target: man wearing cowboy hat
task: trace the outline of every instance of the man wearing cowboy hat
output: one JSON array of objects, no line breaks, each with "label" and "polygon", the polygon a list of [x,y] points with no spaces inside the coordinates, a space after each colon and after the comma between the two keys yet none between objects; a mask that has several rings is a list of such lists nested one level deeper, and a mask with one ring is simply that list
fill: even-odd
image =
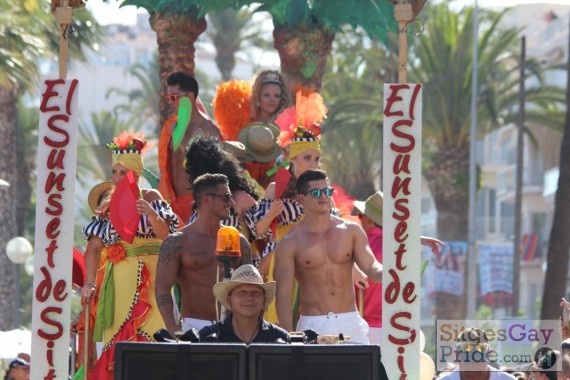
[{"label": "man wearing cowboy hat", "polygon": [[242,343],[270,343],[281,342],[285,343],[289,341],[289,334],[281,328],[265,321],[262,317],[264,310],[273,300],[275,293],[276,285],[275,281],[264,283],[263,279],[257,269],[251,263],[239,267],[233,271],[231,280],[216,283],[213,287],[213,292],[216,300],[228,310],[229,314],[225,320],[199,330],[200,341],[212,341]]}]

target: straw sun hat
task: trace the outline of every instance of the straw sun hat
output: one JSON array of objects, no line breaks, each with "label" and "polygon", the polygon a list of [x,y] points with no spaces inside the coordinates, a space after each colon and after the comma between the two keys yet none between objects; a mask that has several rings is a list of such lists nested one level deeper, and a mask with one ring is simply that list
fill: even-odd
[{"label": "straw sun hat", "polygon": [[102,195],[110,190],[114,188],[112,181],[107,181],[98,184],[93,187],[90,192],[88,196],[88,203],[90,208],[94,214],[97,214],[97,209],[102,199],[101,200]]},{"label": "straw sun hat", "polygon": [[269,123],[255,122],[247,125],[241,130],[238,136],[238,140],[245,146],[247,155],[254,161],[263,163],[272,161],[282,153],[282,148],[277,144],[276,140],[280,133],[279,129],[274,125]]},{"label": "straw sun hat", "polygon": [[359,212],[365,215],[375,223],[380,226],[382,226],[383,204],[383,194],[380,190],[369,197],[364,202],[360,201],[355,201],[354,206]]},{"label": "straw sun hat", "polygon": [[228,308],[227,297],[236,286],[247,284],[252,284],[261,286],[265,293],[265,309],[273,301],[275,294],[276,282],[274,281],[264,283],[262,277],[256,268],[252,264],[247,264],[241,266],[234,270],[230,280],[216,283],[213,288],[214,295],[218,302]]}]

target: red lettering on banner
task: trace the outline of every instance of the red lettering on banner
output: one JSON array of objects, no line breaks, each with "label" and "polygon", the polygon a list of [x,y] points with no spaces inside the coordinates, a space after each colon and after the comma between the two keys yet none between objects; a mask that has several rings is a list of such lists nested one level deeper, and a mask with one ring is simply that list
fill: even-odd
[{"label": "red lettering on banner", "polygon": [[46,341],[45,362],[50,368],[45,369],[43,378],[50,380],[66,376],[57,373],[54,360],[54,351],[55,343],[62,338],[64,330],[64,324],[59,321],[62,317],[63,308],[58,305],[68,299],[68,282],[61,278],[61,269],[58,270],[56,263],[62,262],[54,259],[62,254],[58,248],[58,239],[63,238],[61,217],[64,213],[66,203],[63,199],[69,195],[63,194],[69,185],[65,182],[67,175],[64,161],[67,153],[65,149],[70,143],[73,132],[69,127],[77,127],[69,124],[71,119],[74,94],[78,87],[78,80],[67,81],[60,79],[45,81],[45,90],[42,96],[40,110],[42,114],[41,137],[39,146],[47,160],[38,164],[38,170],[48,171],[44,183],[38,183],[38,189],[43,189],[46,195],[42,197],[42,204],[38,203],[38,210],[42,210],[45,215],[37,216],[46,222],[44,231],[39,230],[40,237],[44,232],[46,237],[41,240],[46,254],[47,265],[41,266],[39,273],[40,279],[34,294],[36,303],[48,303],[40,306],[39,314],[41,322],[49,328],[36,328],[37,335]]},{"label": "red lettering on banner", "polygon": [[388,272],[392,278],[392,281],[386,286],[385,295],[385,299],[387,303],[391,304],[395,303],[398,298],[400,290],[400,282],[399,277],[396,271],[390,268]]},{"label": "red lettering on banner", "polygon": [[47,164],[47,168],[51,170],[56,169],[54,168],[62,169],[63,171],[64,167],[63,160],[65,156],[65,150],[52,149],[48,158]]},{"label": "red lettering on banner", "polygon": [[65,173],[61,173],[56,176],[56,175],[53,171],[48,174],[48,177],[45,186],[45,194],[49,194],[53,188],[54,185],[58,185],[56,187],[57,191],[64,191],[65,189],[63,184],[64,178],[65,180],[66,175]]},{"label": "red lettering on banner", "polygon": [[47,87],[46,91],[42,95],[42,101],[40,107],[40,111],[44,113],[49,112],[59,111],[60,107],[56,105],[48,108],[47,103],[49,99],[59,94],[58,92],[54,91],[54,87],[59,84],[63,84],[66,82],[62,79],[58,79],[56,80],[46,80],[45,83]]},{"label": "red lettering on banner", "polygon": [[58,248],[56,240],[52,240],[50,243],[50,245],[46,248],[47,256],[48,267],[53,268],[55,267],[53,260],[53,255],[56,249]]},{"label": "red lettering on banner", "polygon": [[394,234],[394,239],[395,237],[396,242],[401,243],[408,239],[407,229],[407,225],[406,221],[400,221],[396,226]]},{"label": "red lettering on banner", "polygon": [[403,301],[409,304],[413,303],[417,297],[417,295],[412,296],[415,290],[415,285],[413,282],[409,282],[404,286],[403,295]]},{"label": "red lettering on banner", "polygon": [[409,165],[410,161],[410,157],[411,158],[409,154],[398,154],[395,159],[394,163],[393,168],[394,173],[399,173],[397,174],[403,173],[410,174]]},{"label": "red lettering on banner", "polygon": [[[386,302],[391,305],[404,303],[412,304],[418,300],[415,281],[407,281],[410,277],[405,275],[408,269],[405,259],[408,251],[407,242],[410,235],[410,222],[411,213],[410,209],[413,193],[417,187],[412,186],[412,180],[410,167],[412,164],[413,152],[416,148],[416,135],[412,134],[415,120],[414,108],[421,92],[421,85],[396,84],[389,86],[384,113],[385,118],[391,117],[389,130],[393,137],[389,144],[390,154],[394,159],[391,170],[393,181],[388,184],[393,203],[393,209],[391,213],[392,238],[398,245],[397,249],[391,252],[395,258],[395,268],[387,268],[388,277],[385,286],[384,297]],[[416,341],[416,332],[412,324],[412,312],[401,309],[390,316],[389,322],[390,328],[399,333],[388,332],[388,342],[398,346],[397,350],[398,354],[396,360],[400,380],[408,379],[408,371],[411,364],[405,355],[406,347]]]},{"label": "red lettering on banner", "polygon": [[50,272],[48,271],[46,267],[41,267],[40,270],[44,277],[44,278],[36,289],[35,295],[37,300],[44,303],[48,299],[51,292],[52,285]]},{"label": "red lettering on banner", "polygon": [[395,203],[395,210],[401,212],[401,214],[397,214],[395,211],[392,215],[395,219],[402,221],[408,220],[410,216],[410,214],[409,210],[407,206],[408,202],[408,199],[397,199]]},{"label": "red lettering on banner", "polygon": [[78,79],[73,79],[70,85],[70,88],[67,94],[66,103],[66,113],[71,116],[71,105],[72,99],[78,84]]},{"label": "red lettering on banner", "polygon": [[52,367],[44,378],[44,380],[52,380],[56,378],[55,371]]},{"label": "red lettering on banner", "polygon": [[405,139],[409,141],[409,145],[405,146],[396,145],[395,143],[391,143],[390,146],[391,149],[399,153],[408,153],[414,149],[415,145],[415,140],[413,136],[408,133],[398,130],[398,127],[402,126],[409,127],[413,127],[413,121],[409,120],[398,120],[392,127],[392,133],[397,137]]},{"label": "red lettering on banner", "polygon": [[59,280],[56,284],[54,288],[54,299],[61,302],[65,300],[68,294],[65,291],[66,286],[66,282],[63,280]]},{"label": "red lettering on banner", "polygon": [[409,110],[410,119],[415,120],[414,110],[415,106],[415,104],[418,95],[421,90],[421,86],[420,85],[416,85],[413,90],[413,91],[410,103]]},{"label": "red lettering on banner", "polygon": [[57,329],[57,332],[53,333],[48,333],[41,329],[38,330],[38,335],[44,339],[49,340],[56,340],[60,338],[63,334],[63,327],[61,323],[56,320],[52,319],[48,314],[49,313],[62,314],[62,308],[51,306],[42,310],[40,314],[40,318],[44,323]]},{"label": "red lettering on banner", "polygon": [[60,219],[58,218],[53,218],[48,223],[46,227],[46,236],[50,239],[55,239],[59,236],[60,232],[59,229],[60,223]]},{"label": "red lettering on banner", "polygon": [[402,192],[404,194],[403,195],[407,196],[411,194],[411,190],[410,192],[409,187],[411,181],[411,177],[406,177],[403,181],[400,177],[396,177],[394,182],[392,186],[392,189],[391,194],[393,198],[397,197],[398,193]]},{"label": "red lettering on banner", "polygon": [[402,338],[397,338],[390,334],[388,338],[391,343],[402,346],[408,345],[414,342],[416,338],[416,330],[405,325],[399,322],[398,319],[402,318],[409,321],[411,318],[411,313],[406,311],[396,312],[391,318],[390,321],[391,326],[395,327],[395,329],[400,331],[409,333],[408,337]]},{"label": "red lettering on banner", "polygon": [[399,245],[398,251],[397,249],[395,253],[396,257],[396,268],[401,271],[405,270],[408,267],[403,265],[402,260],[403,254],[407,251],[406,249],[406,245],[401,243]]},{"label": "red lettering on banner", "polygon": [[44,137],[44,141],[48,146],[56,148],[61,148],[66,146],[69,142],[69,135],[67,131],[63,129],[56,126],[54,121],[64,121],[65,123],[69,122],[69,117],[66,115],[58,115],[51,116],[48,122],[48,128],[53,131],[59,133],[63,135],[63,141],[56,141],[46,136]]},{"label": "red lettering on banner", "polygon": [[399,85],[394,85],[390,87],[392,91],[390,95],[387,99],[387,104],[384,113],[384,115],[388,117],[393,116],[403,116],[403,111],[392,111],[391,109],[392,105],[396,102],[402,102],[402,97],[398,95],[398,92],[403,89],[407,89],[410,87],[404,83]]},{"label": "red lettering on banner", "polygon": [[62,198],[61,194],[50,194],[48,198],[48,205],[54,208],[50,208],[46,207],[45,210],[46,213],[52,216],[57,216],[62,214],[63,208],[60,202],[61,198]]}]

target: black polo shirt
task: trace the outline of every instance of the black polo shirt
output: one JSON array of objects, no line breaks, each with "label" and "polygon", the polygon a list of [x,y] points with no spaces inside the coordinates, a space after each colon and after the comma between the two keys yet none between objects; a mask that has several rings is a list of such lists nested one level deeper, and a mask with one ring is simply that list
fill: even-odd
[{"label": "black polo shirt", "polygon": [[[245,343],[234,333],[232,323],[233,315],[231,313],[225,320],[203,328],[199,331],[200,342],[214,342],[237,343]],[[260,318],[260,324],[259,331],[251,343],[277,343],[281,342],[285,343],[289,342],[289,335],[287,331]]]}]

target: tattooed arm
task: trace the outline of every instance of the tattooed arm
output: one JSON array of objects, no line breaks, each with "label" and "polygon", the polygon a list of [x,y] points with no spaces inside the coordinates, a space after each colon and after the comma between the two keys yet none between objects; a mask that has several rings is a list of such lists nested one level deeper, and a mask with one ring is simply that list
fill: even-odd
[{"label": "tattooed arm", "polygon": [[175,338],[175,333],[178,329],[178,324],[174,317],[174,310],[173,299],[171,294],[171,290],[176,280],[179,266],[179,256],[183,248],[182,243],[182,234],[178,232],[167,237],[161,245],[157,267],[155,295],[158,307],[166,327],[170,334]]}]

